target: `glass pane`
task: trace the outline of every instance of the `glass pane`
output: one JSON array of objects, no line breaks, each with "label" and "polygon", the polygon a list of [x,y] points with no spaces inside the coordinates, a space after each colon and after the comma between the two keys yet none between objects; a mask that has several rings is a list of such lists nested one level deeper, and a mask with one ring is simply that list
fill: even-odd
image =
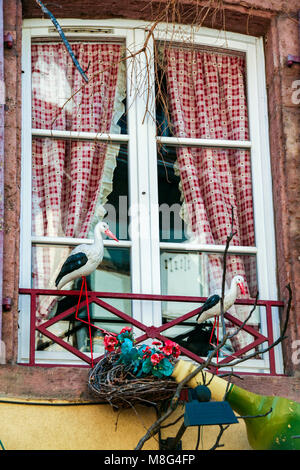
[{"label": "glass pane", "polygon": [[182,47],[166,44],[159,45],[156,57],[156,114],[158,135],[192,138],[236,140],[249,140],[247,105],[246,76],[246,63],[244,54],[217,51],[207,48],[203,50],[196,46]]},{"label": "glass pane", "polygon": [[124,50],[122,44],[105,44],[74,42],[71,47],[81,67],[85,72],[89,80],[87,84],[82,78],[65,47],[62,43],[32,44],[32,127],[39,129],[56,129],[60,130],[110,133],[126,133],[126,115],[125,111],[126,95],[126,73],[125,62],[121,61]]},{"label": "glass pane", "polygon": [[162,146],[159,151],[158,156],[158,164],[157,168],[158,174],[158,189],[159,213],[160,241],[169,242],[184,242],[187,238],[187,227],[182,217],[182,206],[180,184],[180,178],[177,171],[175,163],[176,159],[176,151],[175,147],[170,147]]},{"label": "glass pane", "polygon": [[[105,248],[103,260],[97,269],[87,279],[87,289],[96,292],[131,293],[131,273],[130,250],[125,248]],[[53,288],[53,282],[61,265],[70,249],[66,247],[60,248],[56,247],[36,246],[33,250],[33,288]],[[95,341],[95,352],[102,352],[104,334],[98,328],[117,333],[125,326],[130,326],[124,320],[95,303],[91,303],[89,307],[90,322],[96,326],[92,328],[93,343]],[[88,326],[84,323],[76,320],[74,313],[50,327],[49,330],[82,351],[90,351]],[[78,301],[78,296],[40,296],[37,308],[37,321],[42,322],[56,316],[77,305]],[[102,300],[111,306],[130,316],[132,312],[131,307],[131,300],[103,298]],[[37,333],[37,350],[63,350],[61,346],[54,344],[45,337]],[[81,290],[81,277],[65,286],[64,289]],[[79,317],[84,321],[88,321],[88,313],[85,306],[79,312]]]},{"label": "glass pane", "polygon": [[[107,196],[107,200],[104,205],[104,209],[106,210],[105,222],[109,224],[110,229],[116,236],[120,240],[129,240],[129,206],[128,171],[128,160],[127,145],[121,145],[116,160],[116,166],[113,173],[112,190]],[[93,239],[93,227],[97,222],[97,217],[95,217],[90,229],[88,237]],[[102,201],[98,198],[98,204],[101,205]],[[104,184],[105,175],[103,175],[102,182]],[[97,205],[95,211],[97,214]],[[108,238],[106,235],[104,238]]]},{"label": "glass pane", "polygon": [[[221,296],[222,290],[223,262],[223,254],[213,254],[193,252],[186,252],[161,250],[161,289],[163,294],[177,296],[208,297],[214,294]],[[194,353],[200,348],[209,348],[209,339],[211,334],[214,318],[209,318],[200,324],[196,322],[198,314],[167,330],[166,335],[183,345]],[[231,282],[234,276],[241,275],[244,279],[245,295],[237,289],[237,299],[254,299],[257,291],[256,264],[255,256],[245,255],[227,255],[225,297],[231,288]],[[168,301],[162,303],[162,322],[166,323],[200,307],[202,303]],[[245,305],[234,305],[227,310],[232,316],[244,321],[252,307]],[[247,324],[258,330],[260,326],[260,314],[258,306]],[[247,345],[253,336],[241,331],[237,337],[240,345]],[[226,319],[227,328],[232,331],[237,327]],[[198,346],[197,338],[200,338]]]},{"label": "glass pane", "polygon": [[128,162],[126,145],[113,145],[109,143],[59,140],[48,138],[44,139],[33,139],[32,154],[32,234],[38,236],[93,238],[94,225],[107,213],[107,221],[110,225],[110,229],[115,233],[120,240],[128,238]]},{"label": "glass pane", "polygon": [[160,241],[168,242],[169,241],[181,243],[186,241],[207,244],[224,245],[231,229],[232,208],[233,208],[234,220],[233,231],[236,232],[230,244],[238,246],[255,246],[254,219],[251,173],[251,156],[249,151],[229,149],[220,150],[204,148],[178,147],[178,148],[162,145],[158,154],[158,180],[160,223]]}]

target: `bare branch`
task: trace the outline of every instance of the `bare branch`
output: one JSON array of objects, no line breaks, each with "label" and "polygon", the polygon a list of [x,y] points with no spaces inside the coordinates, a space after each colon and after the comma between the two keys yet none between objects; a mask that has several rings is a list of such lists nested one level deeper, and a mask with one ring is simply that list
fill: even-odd
[{"label": "bare branch", "polygon": [[237,419],[248,419],[264,417],[268,415],[272,412],[272,408],[271,406],[270,410],[263,414],[252,415],[238,416],[237,415]]},{"label": "bare branch", "polygon": [[225,248],[223,256],[223,264],[222,285],[222,291],[220,303],[221,314],[221,318],[223,334],[224,336],[226,333],[226,329],[224,317],[224,308],[225,286],[226,272],[227,256],[228,252],[231,240],[232,240],[236,233],[237,232],[233,232],[234,220],[234,210],[232,205],[231,207],[231,230],[229,235],[227,236]]},{"label": "bare branch", "polygon": [[217,436],[215,444],[209,449],[207,449],[211,451],[216,449],[217,448],[224,447],[224,444],[219,444],[221,438],[226,429],[231,425],[229,424],[225,426],[221,424],[219,425],[220,429],[218,436]]},{"label": "bare branch", "polygon": [[254,304],[248,315],[244,321],[229,337],[229,339],[236,335],[242,330],[249,320],[256,309],[258,300],[259,293],[257,291]]},{"label": "bare branch", "polygon": [[164,429],[166,428],[174,425],[181,420],[184,416],[184,414],[181,414],[179,417],[172,422],[167,424],[160,427],[160,429]]}]

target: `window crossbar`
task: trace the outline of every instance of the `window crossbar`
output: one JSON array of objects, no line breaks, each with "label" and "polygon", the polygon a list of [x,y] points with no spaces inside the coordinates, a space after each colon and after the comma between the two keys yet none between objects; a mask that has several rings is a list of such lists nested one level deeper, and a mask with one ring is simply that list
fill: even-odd
[{"label": "window crossbar", "polygon": [[220,148],[228,148],[247,149],[251,149],[251,141],[228,140],[222,139],[205,139],[191,138],[171,137],[157,136],[157,143],[163,145],[176,146],[184,147],[182,146],[193,147],[197,147]]},{"label": "window crossbar", "polygon": [[95,141],[99,141],[121,143],[127,143],[129,140],[129,135],[125,134],[112,134],[108,133],[76,131],[72,131],[45,129],[32,129],[32,137],[41,138],[68,139],[72,140]]}]

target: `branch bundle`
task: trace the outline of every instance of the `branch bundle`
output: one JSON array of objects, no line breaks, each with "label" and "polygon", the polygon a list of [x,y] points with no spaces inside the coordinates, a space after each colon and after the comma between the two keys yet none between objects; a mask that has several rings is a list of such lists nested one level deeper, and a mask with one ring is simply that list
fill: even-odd
[{"label": "branch bundle", "polygon": [[178,384],[171,378],[167,378],[160,379],[153,376],[141,377],[138,378],[123,364],[118,363],[118,354],[111,353],[101,359],[91,371],[89,375],[88,384],[90,389],[101,399],[107,402],[115,408],[126,408],[131,407],[135,404],[140,404],[156,406],[160,402],[171,398],[174,394]]}]

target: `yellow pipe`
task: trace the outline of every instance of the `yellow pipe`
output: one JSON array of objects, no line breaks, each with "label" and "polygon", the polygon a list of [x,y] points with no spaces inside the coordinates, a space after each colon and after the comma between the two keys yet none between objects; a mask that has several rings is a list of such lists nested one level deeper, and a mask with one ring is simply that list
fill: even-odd
[{"label": "yellow pipe", "polygon": [[[216,401],[222,401],[224,398],[228,384],[228,382],[221,378],[217,376],[205,371],[204,374],[206,382],[210,382],[208,386],[211,392],[211,398]],[[192,372],[197,368],[193,363],[183,360],[179,360],[176,364],[173,371],[172,376],[176,381],[178,383],[179,383]],[[200,372],[187,383],[188,387],[194,388],[199,385],[204,385],[202,373]]]}]

